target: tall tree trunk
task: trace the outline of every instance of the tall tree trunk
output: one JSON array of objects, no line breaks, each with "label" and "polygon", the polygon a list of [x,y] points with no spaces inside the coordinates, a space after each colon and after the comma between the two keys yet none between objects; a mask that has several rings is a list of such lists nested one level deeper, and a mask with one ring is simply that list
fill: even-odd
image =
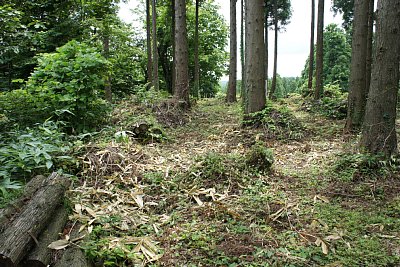
[{"label": "tall tree trunk", "polygon": [[268,58],[269,54],[268,41],[268,28],[269,30],[268,21],[268,13],[267,6],[265,3],[265,11],[264,9],[265,15],[264,29],[265,55],[265,94],[267,98],[269,93],[268,82],[268,64],[269,66]]},{"label": "tall tree trunk", "polygon": [[159,84],[158,65],[158,60],[159,54],[158,56],[157,41],[157,27],[156,20],[157,16],[156,11],[156,0],[152,0],[152,27],[153,55],[153,78],[154,80],[153,85],[155,90],[158,91],[159,89]]},{"label": "tall tree trunk", "polygon": [[171,6],[172,24],[172,32],[171,30],[172,36],[171,35],[172,43],[172,52],[173,56],[172,65],[172,82],[171,93],[173,94],[175,93],[176,69],[176,64],[175,55],[176,51],[175,38],[175,29],[176,25],[175,20],[175,0],[171,0]]},{"label": "tall tree trunk", "polygon": [[175,90],[174,95],[178,101],[182,101],[183,107],[186,108],[190,106],[189,95],[189,81],[188,58],[188,43],[187,39],[186,16],[186,0],[175,0],[175,61],[175,69],[176,73],[175,86]]},{"label": "tall tree trunk", "polygon": [[194,73],[194,90],[193,94],[195,97],[199,97],[200,77],[199,56],[199,0],[196,0],[195,5],[195,28],[194,53],[194,62],[195,66]]},{"label": "tall tree trunk", "polygon": [[387,157],[396,152],[397,152],[397,141],[395,124],[396,116],[396,110],[399,82],[400,41],[400,2],[397,0],[378,0],[378,15],[376,29],[376,51],[374,54],[371,82],[366,109],[365,119],[360,142],[360,146],[368,152],[374,154],[382,153]]},{"label": "tall tree trunk", "polygon": [[[112,101],[111,80],[111,77],[109,73],[107,73],[105,80],[105,86],[104,84],[105,94],[105,98],[110,104]],[[109,30],[107,26],[105,30],[106,31],[105,35],[103,38],[103,47],[104,57],[108,59],[109,57],[109,49],[110,51],[109,45],[110,39],[109,34]]]},{"label": "tall tree trunk", "polygon": [[240,43],[241,63],[241,71],[242,75],[241,80],[241,94],[242,106],[245,107],[245,102],[246,104],[245,97],[246,93],[245,92],[245,53],[245,46],[244,41],[245,43],[244,36],[244,14],[245,16],[244,5],[245,5],[244,0],[241,0],[241,32]]},{"label": "tall tree trunk", "polygon": [[349,132],[353,132],[361,127],[365,111],[366,99],[368,90],[366,87],[367,45],[368,35],[368,20],[369,0],[355,0],[354,5],[354,15],[352,41],[352,53],[349,85],[348,108],[345,131]]},{"label": "tall tree trunk", "polygon": [[264,0],[246,0],[246,13],[245,17],[246,23],[246,59],[245,63],[246,67],[246,85],[247,97],[245,113],[247,114],[256,112],[262,110],[265,106],[266,101],[265,96],[265,81],[264,74],[265,76],[264,60],[265,56],[264,37]]},{"label": "tall tree trunk", "polygon": [[314,97],[316,100],[321,98],[323,90],[323,51],[324,19],[324,0],[319,0],[318,3],[318,10],[317,31],[317,35],[316,68],[316,86],[315,88]]},{"label": "tall tree trunk", "polygon": [[275,93],[276,91],[277,70],[277,62],[278,42],[278,19],[277,4],[278,6],[277,0],[275,0],[274,3],[274,61],[273,76],[272,80],[270,93],[269,98],[272,99],[276,99]]},{"label": "tall tree trunk", "polygon": [[236,0],[230,0],[230,54],[229,77],[229,81],[226,99],[228,103],[236,102],[236,96],[237,74],[237,39],[236,16]]},{"label": "tall tree trunk", "polygon": [[146,31],[147,55],[147,82],[153,83],[152,72],[153,72],[152,67],[152,54],[151,49],[152,51],[151,40],[151,25],[150,6],[150,0],[146,0]]},{"label": "tall tree trunk", "polygon": [[315,0],[311,0],[311,28],[310,47],[309,64],[308,83],[308,89],[312,90],[313,81],[314,65],[314,41],[315,21]]},{"label": "tall tree trunk", "polygon": [[367,96],[370,87],[371,77],[372,66],[373,46],[373,40],[374,32],[373,34],[374,22],[374,11],[375,5],[374,0],[369,0],[368,22],[368,38],[367,49],[366,70],[366,80]]}]

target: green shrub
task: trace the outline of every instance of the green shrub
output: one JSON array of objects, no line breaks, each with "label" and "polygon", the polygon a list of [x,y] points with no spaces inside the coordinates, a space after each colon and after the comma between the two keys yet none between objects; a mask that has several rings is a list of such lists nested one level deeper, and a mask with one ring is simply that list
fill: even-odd
[{"label": "green shrub", "polygon": [[348,96],[348,92],[342,92],[338,84],[329,84],[324,87],[323,97],[320,100],[316,101],[310,98],[309,100],[305,102],[305,109],[309,111],[317,112],[321,114],[326,117],[333,119],[345,119],[347,115]]},{"label": "green shrub", "polygon": [[264,129],[265,137],[269,139],[274,138],[281,140],[297,140],[303,138],[305,134],[305,130],[303,126],[300,122],[287,107],[276,106],[269,102],[268,102],[265,108],[261,111],[250,114],[245,117],[243,124],[245,126],[261,127]]},{"label": "green shrub", "polygon": [[66,155],[71,150],[71,145],[65,139],[65,134],[60,131],[58,125],[50,120],[41,125],[21,131],[10,132],[6,135],[1,135],[0,162],[2,168],[0,172],[0,191],[4,194],[10,189],[17,189],[22,181],[26,180],[36,174],[60,169],[61,168],[67,169],[74,161],[72,157]]},{"label": "green shrub", "polygon": [[272,150],[265,147],[262,143],[258,142],[252,146],[250,150],[246,156],[246,165],[249,167],[254,169],[258,171],[269,171],[271,168],[274,162],[274,157],[273,152]]},{"label": "green shrub", "polygon": [[102,98],[103,84],[103,76],[108,67],[108,63],[96,49],[85,44],[75,41],[71,41],[58,49],[55,53],[43,54],[38,58],[38,65],[27,82],[25,88],[0,95],[0,113],[3,113],[11,121],[24,125],[29,125],[35,122],[42,122],[50,117],[54,120],[58,120],[66,122],[70,130],[79,132],[94,127],[104,118],[107,111],[107,106],[105,102]]}]

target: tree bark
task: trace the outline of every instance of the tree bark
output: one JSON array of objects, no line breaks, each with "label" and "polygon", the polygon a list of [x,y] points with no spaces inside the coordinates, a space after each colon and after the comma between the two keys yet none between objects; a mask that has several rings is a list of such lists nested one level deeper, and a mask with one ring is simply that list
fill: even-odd
[{"label": "tree bark", "polygon": [[199,97],[200,77],[199,56],[199,0],[196,0],[195,7],[195,26],[194,55],[194,65],[195,63],[194,70],[194,91],[193,93],[194,97]]},{"label": "tree bark", "polygon": [[158,65],[158,58],[157,39],[157,27],[156,16],[157,18],[156,9],[156,0],[152,0],[152,27],[153,55],[153,78],[154,82],[153,83],[154,88],[157,92],[159,89],[159,84]]},{"label": "tree bark", "polygon": [[378,14],[376,30],[376,53],[375,51],[372,71],[371,84],[366,109],[365,120],[363,126],[360,144],[361,148],[370,153],[375,154],[384,154],[387,158],[397,151],[397,141],[395,124],[396,116],[396,110],[399,82],[400,41],[400,2],[397,0],[378,0]]},{"label": "tree bark", "polygon": [[268,38],[269,29],[268,22],[268,13],[267,6],[265,3],[264,13],[265,12],[264,32],[265,52],[265,93],[266,97],[268,97],[269,92],[268,83],[268,68],[269,64],[268,59],[269,55]]},{"label": "tree bark", "polygon": [[45,183],[46,177],[41,175],[37,175],[30,180],[25,186],[23,190],[22,196],[17,199],[11,203],[5,208],[0,210],[0,234],[7,228],[11,221],[14,215],[16,215],[23,207],[41,187]]},{"label": "tree bark", "polygon": [[265,61],[264,30],[264,0],[246,0],[246,13],[245,17],[246,23],[246,59],[245,63],[246,67],[246,85],[247,97],[245,113],[247,114],[261,111],[265,106],[266,101],[265,94],[265,69],[264,65]]},{"label": "tree bark", "polygon": [[173,57],[172,64],[172,83],[171,92],[173,95],[175,91],[176,79],[176,64],[175,55],[176,51],[175,38],[175,30],[176,26],[175,19],[175,0],[171,0],[172,26],[171,24],[172,29],[171,34],[172,32],[171,40],[172,38],[172,53]]},{"label": "tree bark", "polygon": [[15,218],[4,232],[0,235],[0,239],[2,242],[0,245],[0,266],[15,266],[20,262],[32,246],[34,241],[42,230],[45,228],[55,209],[63,200],[64,193],[69,183],[68,179],[53,173],[49,180],[49,184],[39,190],[34,196],[17,218]]},{"label": "tree bark", "polygon": [[311,28],[310,47],[309,64],[308,83],[308,88],[311,92],[313,84],[314,64],[314,41],[315,21],[315,0],[311,0]]},{"label": "tree bark", "polygon": [[278,44],[278,15],[277,8],[278,10],[277,4],[278,6],[277,0],[275,0],[274,3],[274,61],[273,76],[272,80],[270,93],[269,98],[272,99],[276,99],[275,93],[276,91],[277,70],[277,64]]},{"label": "tree bark", "polygon": [[190,107],[189,94],[189,81],[188,58],[188,43],[187,39],[186,16],[186,0],[175,0],[175,62],[176,79],[175,80],[175,90],[174,95],[177,100],[181,103],[183,108],[187,108]]},{"label": "tree bark", "polygon": [[318,100],[319,99],[321,98],[323,90],[323,56],[324,52],[323,51],[324,19],[324,0],[319,0],[318,3],[318,9],[317,30],[317,38],[316,59],[316,85],[314,95],[314,99]]},{"label": "tree bark", "polygon": [[370,87],[371,77],[372,66],[373,46],[373,39],[374,35],[373,31],[374,25],[374,11],[375,5],[374,0],[369,0],[368,22],[368,30],[367,49],[366,70],[366,82],[367,96]]},{"label": "tree bark", "polygon": [[349,85],[348,107],[347,118],[345,128],[346,133],[355,131],[361,127],[365,112],[366,99],[368,90],[366,87],[367,45],[368,33],[368,20],[369,0],[355,0],[354,5],[354,15],[352,41],[352,53]]},{"label": "tree bark", "polygon": [[237,76],[237,39],[236,16],[236,0],[230,0],[230,54],[229,77],[229,81],[226,99],[227,103],[237,102],[236,96]]},{"label": "tree bark", "polygon": [[29,254],[24,262],[23,266],[30,267],[44,267],[48,266],[51,262],[52,250],[48,248],[48,245],[55,241],[59,239],[59,234],[63,229],[67,220],[68,216],[67,212],[61,204],[53,214],[51,222],[41,234],[38,240],[38,244]]},{"label": "tree bark", "polygon": [[153,83],[153,79],[152,72],[153,72],[152,67],[153,63],[152,62],[152,55],[151,36],[151,25],[150,6],[150,0],[146,0],[146,34],[147,54],[147,82]]},{"label": "tree bark", "polygon": [[241,94],[242,106],[245,107],[245,103],[246,103],[245,98],[246,96],[245,87],[245,46],[244,41],[245,43],[244,37],[245,33],[244,32],[244,15],[245,17],[244,4],[245,6],[244,0],[241,0],[241,32],[240,43],[241,63],[241,71],[242,75],[241,80]]}]

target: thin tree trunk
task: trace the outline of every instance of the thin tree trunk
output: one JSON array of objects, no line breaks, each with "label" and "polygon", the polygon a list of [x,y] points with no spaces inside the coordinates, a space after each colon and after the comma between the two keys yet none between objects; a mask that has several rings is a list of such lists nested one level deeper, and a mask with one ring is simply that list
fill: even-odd
[{"label": "thin tree trunk", "polygon": [[194,62],[195,66],[194,73],[194,90],[193,94],[195,97],[199,97],[200,77],[199,56],[199,0],[196,0],[195,7],[195,28],[194,53]]},{"label": "thin tree trunk", "polygon": [[276,89],[277,69],[277,62],[278,42],[278,29],[277,6],[278,4],[276,0],[274,2],[274,63],[273,76],[272,80],[270,93],[269,98],[272,99],[276,99],[275,92],[276,94]]},{"label": "thin tree trunk", "polygon": [[172,84],[171,93],[173,94],[175,93],[176,77],[176,64],[175,55],[176,51],[175,38],[175,30],[176,26],[175,19],[175,1],[177,0],[171,0],[171,4],[172,22],[172,39],[172,53],[173,57],[172,64]]},{"label": "thin tree trunk", "polygon": [[265,11],[264,9],[265,15],[264,29],[265,55],[265,94],[267,98],[268,96],[269,91],[268,84],[268,55],[269,51],[268,44],[268,28],[269,30],[268,23],[268,14],[267,5],[265,5]]},{"label": "thin tree trunk", "polygon": [[158,58],[157,39],[157,27],[156,16],[157,18],[156,9],[156,0],[152,0],[152,27],[153,55],[153,77],[154,81],[153,85],[155,90],[158,91],[159,89],[159,84],[158,65]]},{"label": "thin tree trunk", "polygon": [[244,5],[245,5],[244,0],[241,0],[241,36],[240,40],[241,64],[241,70],[242,74],[241,81],[241,94],[242,106],[244,107],[246,102],[245,99],[246,95],[245,90],[245,52],[244,41],[245,43],[244,36],[244,14],[245,16]]},{"label": "thin tree trunk", "polygon": [[151,27],[150,4],[150,0],[146,0],[146,32],[147,54],[147,82],[153,83],[152,72],[153,72],[152,67],[152,58],[151,35]]},{"label": "thin tree trunk", "polygon": [[261,111],[265,106],[266,101],[265,96],[265,70],[264,66],[265,60],[264,33],[264,0],[246,0],[246,16],[245,14],[246,23],[246,82],[247,100],[245,112],[247,114]]},{"label": "thin tree trunk", "polygon": [[367,93],[368,89],[366,87],[367,46],[368,38],[368,19],[369,1],[363,0],[355,0],[354,5],[354,15],[352,41],[352,55],[349,84],[350,82],[348,101],[348,110],[345,131],[352,132],[360,128],[364,117]]},{"label": "thin tree trunk", "polygon": [[226,99],[228,103],[236,102],[236,96],[237,74],[237,40],[236,17],[236,0],[230,0],[230,54],[229,77],[229,81]]},{"label": "thin tree trunk", "polygon": [[367,96],[370,87],[371,79],[372,64],[373,50],[373,39],[374,33],[373,35],[374,21],[374,11],[375,5],[374,0],[369,0],[368,22],[368,38],[367,49],[366,70],[366,80]]},{"label": "thin tree trunk", "polygon": [[397,152],[396,122],[396,110],[399,82],[400,41],[400,2],[397,0],[378,0],[378,14],[376,30],[376,51],[374,54],[371,82],[362,132],[360,143],[361,148],[372,154],[378,154],[382,153],[387,157]]},{"label": "thin tree trunk", "polygon": [[182,102],[184,108],[188,108],[190,106],[189,95],[189,81],[188,58],[188,43],[187,39],[186,16],[186,0],[175,0],[175,56],[174,54],[175,59],[176,71],[175,90],[174,95],[178,101]]},{"label": "thin tree trunk", "polygon": [[314,65],[314,41],[315,21],[315,0],[311,0],[311,24],[311,28],[310,47],[309,64],[308,83],[308,89],[312,90],[313,81]]},{"label": "thin tree trunk", "polygon": [[317,35],[316,68],[316,86],[315,88],[314,97],[316,100],[321,98],[323,90],[323,56],[324,52],[323,51],[324,19],[324,0],[319,0],[318,3],[318,10],[317,31]]}]

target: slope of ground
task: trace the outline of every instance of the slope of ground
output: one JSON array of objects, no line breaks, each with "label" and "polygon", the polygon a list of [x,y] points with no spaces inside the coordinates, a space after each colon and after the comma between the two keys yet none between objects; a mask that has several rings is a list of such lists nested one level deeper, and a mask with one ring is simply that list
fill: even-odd
[{"label": "slope of ground", "polygon": [[[341,134],[342,121],[333,121],[301,111],[299,102],[291,101],[281,102],[279,106],[288,106],[305,128],[307,135],[292,141],[268,138],[266,127],[252,128],[241,128],[241,114],[239,105],[226,105],[219,99],[200,100],[186,118],[187,124],[165,129],[166,141],[159,143],[140,144],[129,138],[116,142],[116,138],[92,144],[82,161],[85,165],[85,170],[75,189],[69,193],[74,212],[70,220],[80,223],[90,234],[90,241],[84,245],[87,255],[99,265],[114,266],[370,266],[398,266],[400,262],[400,214],[399,182],[397,177],[379,172],[374,176],[368,175],[364,179],[352,166],[348,167],[345,162],[351,161],[355,139],[344,140]],[[254,144],[260,142],[274,150],[275,163],[272,171],[266,172],[245,165],[246,156]],[[143,116],[143,109],[135,109],[126,103],[119,110],[131,116]]]}]

